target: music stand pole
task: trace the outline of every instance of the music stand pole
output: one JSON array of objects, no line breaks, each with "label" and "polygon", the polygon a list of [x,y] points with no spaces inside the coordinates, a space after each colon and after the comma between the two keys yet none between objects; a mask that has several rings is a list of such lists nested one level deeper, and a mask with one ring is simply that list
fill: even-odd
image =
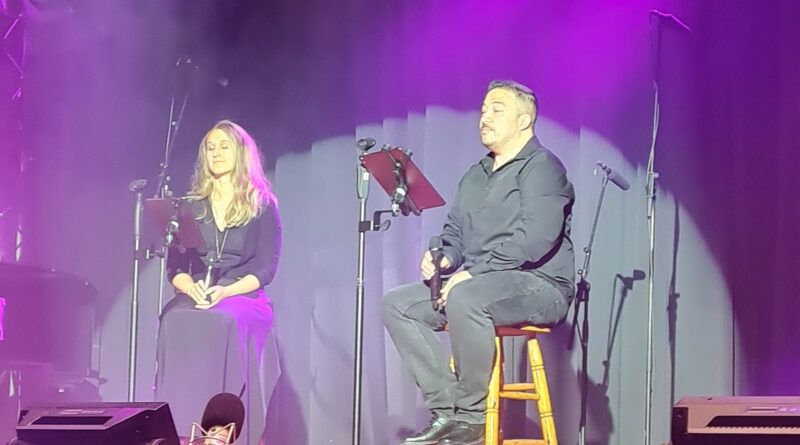
[{"label": "music stand pole", "polygon": [[356,286],[356,319],[354,377],[352,439],[352,445],[360,445],[361,403],[363,340],[364,287],[365,263],[365,238],[366,232],[372,229],[372,223],[366,220],[366,214],[367,198],[369,189],[370,173],[359,162],[357,169],[357,191],[359,202],[358,259]]},{"label": "music stand pole", "polygon": [[[365,232],[388,230],[391,221],[387,220],[381,223],[381,215],[391,213],[393,217],[401,213],[405,215],[412,213],[418,215],[425,209],[445,205],[445,202],[410,158],[410,152],[396,147],[386,146],[377,153],[365,154],[375,143],[375,139],[367,138],[358,141],[357,147],[363,152],[359,157],[357,187],[360,208],[358,227],[359,234],[358,247],[358,271],[356,287],[356,339],[354,372],[352,445],[360,445],[362,360],[363,344],[364,280],[365,258]],[[380,210],[373,212],[373,219],[367,219],[366,205],[370,179],[372,175],[391,198],[391,210]]]}]

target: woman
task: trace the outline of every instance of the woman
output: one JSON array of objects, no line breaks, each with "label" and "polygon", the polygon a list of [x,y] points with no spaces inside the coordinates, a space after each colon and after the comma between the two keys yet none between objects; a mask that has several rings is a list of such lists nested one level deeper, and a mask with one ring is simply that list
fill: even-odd
[{"label": "woman", "polygon": [[258,148],[252,138],[242,127],[228,120],[219,121],[205,136],[200,144],[188,202],[197,219],[205,245],[196,249],[171,248],[168,260],[169,278],[177,293],[162,311],[158,341],[158,366],[156,380],[156,400],[169,402],[178,432],[187,436],[192,422],[200,419],[207,401],[216,393],[225,392],[240,394],[244,403],[246,415],[240,443],[257,445],[264,430],[266,407],[278,374],[275,342],[270,333],[273,322],[271,304],[263,288],[275,277],[280,251],[280,224],[276,199],[264,174]]}]

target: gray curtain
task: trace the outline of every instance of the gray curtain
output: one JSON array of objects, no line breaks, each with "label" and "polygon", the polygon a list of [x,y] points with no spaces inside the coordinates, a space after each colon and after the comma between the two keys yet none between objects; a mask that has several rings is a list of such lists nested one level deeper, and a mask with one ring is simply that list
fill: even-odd
[{"label": "gray curtain", "polygon": [[[513,78],[534,88],[540,99],[539,137],[564,161],[577,192],[573,238],[580,249],[587,241],[600,179],[592,173],[598,159],[623,173],[633,185],[627,193],[610,187],[601,216],[591,270],[589,443],[637,444],[643,437],[646,297],[647,240],[643,170],[652,130],[653,7],[677,14],[694,29],[687,34],[666,21],[661,22],[662,127],[657,148],[659,179],[655,289],[653,442],[667,441],[670,404],[685,394],[792,394],[798,361],[790,351],[798,336],[794,309],[796,250],[791,232],[800,217],[794,207],[798,108],[796,4],[790,1],[745,3],[661,1],[617,4],[605,2],[349,1],[336,5],[326,2],[117,1],[76,3],[70,13],[43,15],[29,24],[24,138],[33,160],[24,178],[23,261],[85,276],[100,290],[92,366],[107,380],[100,388],[104,400],[124,400],[130,265],[132,198],[125,190],[131,178],[153,176],[162,157],[169,94],[179,87],[191,90],[190,104],[172,159],[173,188],[183,192],[201,133],[217,118],[232,117],[254,133],[267,157],[284,224],[284,250],[277,278],[269,290],[275,306],[281,377],[268,414],[268,441],[293,444],[348,443],[350,435],[356,253],[355,140],[363,135],[406,148],[449,203],[461,174],[486,152],[477,138],[477,112],[486,84],[493,78]],[[417,263],[429,237],[439,231],[446,209],[432,209],[419,217],[395,218],[389,231],[367,234],[363,443],[391,444],[399,431],[420,427],[427,415],[376,315],[379,297],[393,286],[416,278]],[[561,442],[575,442],[578,408],[577,351],[567,349],[571,328],[565,324],[546,337],[543,345]],[[151,394],[157,264],[149,262],[143,275],[139,399]],[[190,80],[175,78],[174,58],[190,53],[202,67]],[[387,200],[373,182],[369,207],[384,208]],[[521,368],[520,357],[512,356],[511,369]],[[526,423],[517,412],[514,429]]]}]

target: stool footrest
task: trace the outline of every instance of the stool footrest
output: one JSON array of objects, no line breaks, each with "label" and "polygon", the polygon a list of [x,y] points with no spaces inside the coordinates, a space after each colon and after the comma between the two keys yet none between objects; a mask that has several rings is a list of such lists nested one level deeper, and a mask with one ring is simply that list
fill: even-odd
[{"label": "stool footrest", "polygon": [[502,445],[548,445],[545,440],[537,439],[507,439],[502,441]]},{"label": "stool footrest", "polygon": [[532,391],[536,389],[536,385],[533,383],[506,383],[502,386],[501,390],[506,391]]},{"label": "stool footrest", "polygon": [[539,394],[532,393],[518,392],[508,392],[502,391],[498,394],[500,398],[514,399],[517,400],[528,400],[537,401],[541,398]]}]

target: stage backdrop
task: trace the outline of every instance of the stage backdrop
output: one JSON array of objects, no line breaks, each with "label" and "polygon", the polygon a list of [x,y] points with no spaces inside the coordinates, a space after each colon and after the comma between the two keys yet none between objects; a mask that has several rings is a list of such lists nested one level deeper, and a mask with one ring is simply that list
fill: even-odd
[{"label": "stage backdrop", "polygon": [[[229,117],[249,128],[261,145],[279,199],[284,228],[284,249],[277,280],[268,288],[275,307],[282,374],[269,412],[267,441],[276,444],[349,444],[352,398],[356,255],[355,140],[366,136],[407,149],[449,203],[461,173],[486,153],[477,136],[478,109],[489,80],[511,77],[535,89],[541,108],[536,134],[564,161],[577,192],[573,236],[577,254],[586,243],[600,182],[593,169],[599,159],[624,174],[632,182],[630,191],[609,188],[598,228],[591,271],[589,444],[638,444],[643,438],[646,332],[647,234],[644,166],[652,135],[654,67],[661,79],[663,104],[656,162],[659,178],[656,242],[653,443],[667,441],[670,404],[685,394],[796,394],[797,357],[791,350],[799,335],[794,297],[797,242],[790,233],[800,220],[794,206],[798,108],[798,32],[790,21],[800,10],[794,2],[747,2],[734,10],[726,2],[634,1],[418,1],[274,2],[116,0],[105,2],[52,3],[51,10],[30,13],[24,122],[33,162],[24,178],[25,214],[23,261],[85,276],[99,289],[93,366],[108,382],[99,387],[104,400],[125,399],[133,196],[126,191],[130,179],[153,178],[162,159],[170,95],[190,95],[171,161],[172,188],[183,193],[200,137],[216,118]],[[428,416],[377,316],[379,297],[393,286],[417,278],[418,257],[442,224],[445,208],[393,220],[389,231],[367,234],[363,443],[394,444],[401,433],[422,426]],[[569,348],[570,326],[567,322],[542,341],[562,443],[576,441],[579,404],[577,347]],[[152,398],[157,263],[149,262],[143,274],[138,399]],[[372,210],[387,206],[382,191],[373,184],[369,203]],[[692,31],[649,12],[654,8],[677,14]],[[177,57],[191,57],[198,68],[176,68]],[[519,356],[508,367],[519,374]]]}]

